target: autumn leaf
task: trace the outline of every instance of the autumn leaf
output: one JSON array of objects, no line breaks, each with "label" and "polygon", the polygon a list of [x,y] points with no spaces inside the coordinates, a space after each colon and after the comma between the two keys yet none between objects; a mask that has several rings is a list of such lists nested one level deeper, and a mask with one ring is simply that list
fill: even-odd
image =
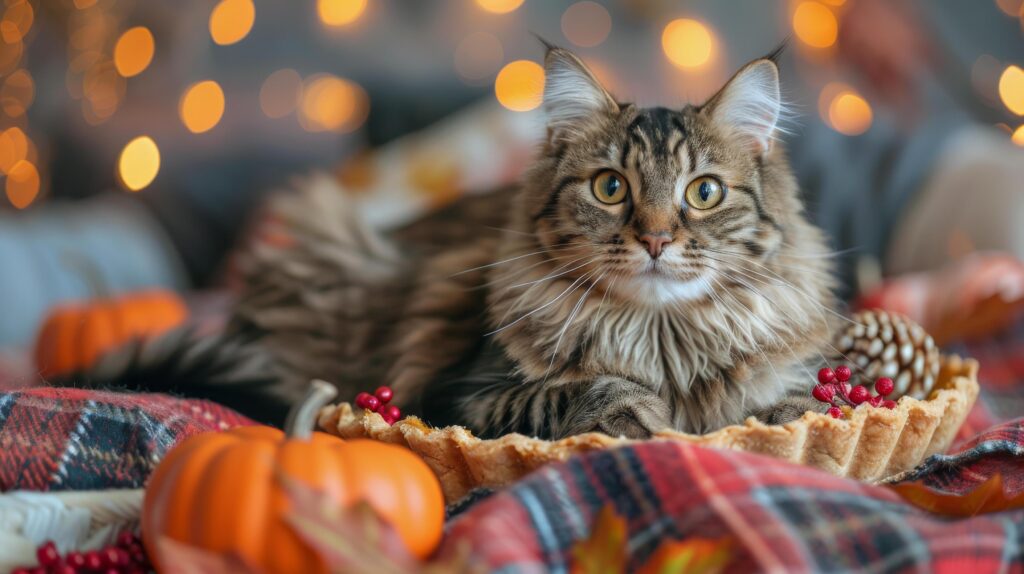
[{"label": "autumn leaf", "polygon": [[1024,508],[1024,491],[1008,497],[1005,491],[1002,476],[997,473],[964,495],[940,493],[918,482],[887,485],[909,503],[917,507],[940,515],[954,517],[969,517],[979,514]]},{"label": "autumn leaf", "polygon": [[256,574],[259,570],[247,563],[243,557],[233,553],[222,553],[212,552],[182,543],[166,537],[160,537],[157,543],[157,551],[159,555],[160,572],[167,574]]},{"label": "autumn leaf", "polygon": [[600,512],[589,537],[575,545],[572,549],[573,561],[570,574],[620,574],[624,572],[627,560],[627,528],[625,520],[615,512],[611,505],[606,505]]},{"label": "autumn leaf", "polygon": [[382,519],[368,503],[361,501],[347,507],[341,506],[325,494],[283,474],[279,479],[292,504],[286,519],[300,538],[318,553],[331,572],[350,574],[477,574],[483,571],[474,560],[468,547],[458,547],[448,559],[422,562],[411,555],[392,526]]},{"label": "autumn leaf", "polygon": [[712,539],[693,538],[683,541],[668,541],[662,544],[642,567],[638,570],[638,574],[716,574],[722,571],[732,558],[732,542],[729,538]]}]

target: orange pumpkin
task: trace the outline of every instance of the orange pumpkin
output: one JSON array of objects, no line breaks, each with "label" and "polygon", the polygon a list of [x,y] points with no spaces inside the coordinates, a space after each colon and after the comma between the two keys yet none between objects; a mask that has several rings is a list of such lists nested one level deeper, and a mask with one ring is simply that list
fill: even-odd
[{"label": "orange pumpkin", "polygon": [[114,298],[99,298],[90,302],[62,305],[54,308],[45,319],[37,337],[34,354],[37,369],[45,376],[63,375],[89,368],[102,354],[135,338],[156,336],[182,324],[188,316],[187,308],[179,296],[167,290],[150,290],[128,294]]},{"label": "orange pumpkin", "polygon": [[142,515],[142,535],[150,556],[159,564],[158,542],[162,536],[209,552],[232,553],[252,566],[267,573],[328,572],[318,555],[296,535],[286,518],[292,502],[278,477],[287,476],[319,491],[341,506],[364,500],[394,528],[411,553],[422,558],[430,554],[440,542],[444,519],[443,495],[437,478],[419,457],[403,447],[367,440],[346,440],[310,430],[318,412],[336,394],[333,386],[315,380],[306,401],[294,408],[285,432],[267,426],[241,427],[221,433],[207,433],[191,437],[173,449],[157,467],[147,486]]}]

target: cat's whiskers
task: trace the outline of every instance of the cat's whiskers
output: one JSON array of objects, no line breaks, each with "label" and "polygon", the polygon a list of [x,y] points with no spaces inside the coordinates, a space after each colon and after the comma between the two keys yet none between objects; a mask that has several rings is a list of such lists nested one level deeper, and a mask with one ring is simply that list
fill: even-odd
[{"label": "cat's whiskers", "polygon": [[[529,297],[535,289],[541,289],[545,288],[545,283],[558,278],[574,270],[572,269],[563,273],[558,273],[558,271],[585,258],[587,256],[580,256],[560,266],[546,276],[538,280],[532,282],[533,284],[523,291],[512,304],[508,305],[503,315],[498,323],[504,322],[511,313],[520,309],[521,303]],[[502,288],[502,292],[507,293],[512,291],[517,285]],[[599,257],[592,257],[590,260],[577,268],[584,267],[589,263],[594,261]],[[548,260],[543,261],[548,263]]]},{"label": "cat's whiskers", "polygon": [[471,268],[467,269],[452,274],[448,277],[454,277],[475,271],[490,268],[519,260],[528,257],[544,254],[548,254],[552,252],[575,248],[577,246],[568,246],[560,248],[547,248],[538,250],[533,252],[515,256],[502,260]]},{"label": "cat's whiskers", "polygon": [[491,336],[500,332],[512,326],[555,303],[561,299],[578,285],[579,283],[587,278],[589,274],[584,274],[571,283],[568,287],[552,300],[520,317],[512,322],[487,333],[483,336]]},{"label": "cat's whiskers", "polygon": [[586,289],[572,310],[569,316],[565,322],[560,332],[555,345],[548,367],[542,380],[546,382],[551,370],[558,355],[559,348],[565,334],[585,302],[590,293],[594,288],[603,278],[607,273],[607,271],[600,273],[602,274],[592,281],[590,287]]}]

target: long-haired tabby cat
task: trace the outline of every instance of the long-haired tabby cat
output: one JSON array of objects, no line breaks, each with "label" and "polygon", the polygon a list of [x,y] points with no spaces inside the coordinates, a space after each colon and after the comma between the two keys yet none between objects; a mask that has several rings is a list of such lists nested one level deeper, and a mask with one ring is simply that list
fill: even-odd
[{"label": "long-haired tabby cat", "polygon": [[592,430],[639,438],[665,427],[694,432],[716,429],[754,414],[771,421],[792,418],[806,402],[790,396],[806,393],[829,342],[832,280],[822,234],[804,218],[796,184],[776,137],[782,106],[777,65],[771,56],[747,64],[703,106],[644,108],[616,101],[577,57],[564,49],[550,48],[545,57],[547,138],[520,188],[471,199],[384,237],[357,222],[343,194],[325,178],[309,181],[303,193],[280,197],[270,209],[295,242],[280,246],[261,244],[244,264],[250,287],[235,311],[227,336],[271,353],[277,384],[270,388],[284,406],[313,376],[333,381],[350,394],[390,383],[401,406],[436,425],[458,423],[486,437],[512,431],[554,438]]}]

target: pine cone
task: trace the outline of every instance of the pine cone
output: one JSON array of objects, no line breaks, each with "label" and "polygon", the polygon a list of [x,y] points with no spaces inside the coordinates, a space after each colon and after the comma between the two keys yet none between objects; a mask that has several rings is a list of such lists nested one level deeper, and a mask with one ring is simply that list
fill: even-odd
[{"label": "pine cone", "polygon": [[840,360],[851,364],[854,370],[854,376],[860,378],[860,383],[871,387],[877,377],[889,377],[895,381],[895,390],[890,398],[894,399],[905,395],[921,399],[926,398],[934,386],[940,367],[939,351],[932,338],[921,326],[904,316],[879,310],[860,311],[853,316],[851,323],[838,333],[835,346],[841,355]]}]

